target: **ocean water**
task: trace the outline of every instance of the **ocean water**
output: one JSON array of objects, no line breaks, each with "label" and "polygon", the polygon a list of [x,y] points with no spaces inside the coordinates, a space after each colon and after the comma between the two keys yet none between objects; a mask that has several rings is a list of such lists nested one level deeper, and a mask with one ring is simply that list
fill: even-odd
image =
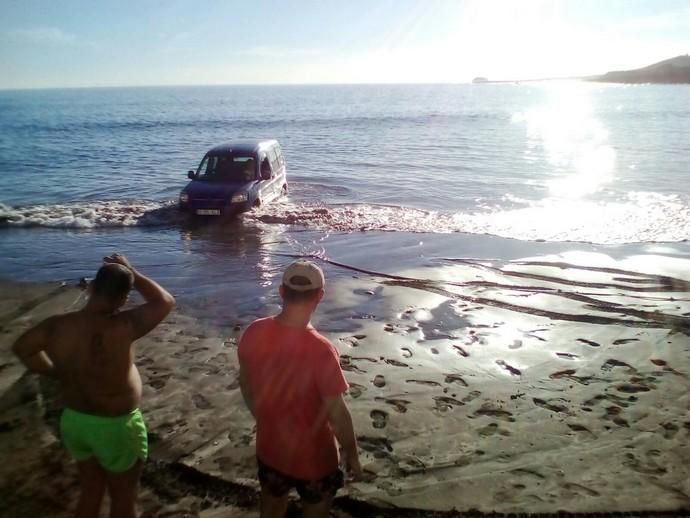
[{"label": "ocean water", "polygon": [[[690,236],[690,86],[627,86],[564,81],[521,84],[201,87],[0,91],[0,276],[26,280],[71,279],[92,274],[101,256],[116,250],[128,253],[146,271],[163,279],[195,307],[226,306],[229,291],[256,295],[237,303],[249,313],[274,302],[275,280],[291,255],[310,254],[386,271],[447,256],[516,257],[548,251],[557,243],[617,253],[626,247],[667,242],[673,251]],[[286,155],[290,196],[230,222],[188,220],[175,209],[176,196],[186,183],[186,170],[196,168],[206,150],[217,143],[245,137],[278,138]]]}]

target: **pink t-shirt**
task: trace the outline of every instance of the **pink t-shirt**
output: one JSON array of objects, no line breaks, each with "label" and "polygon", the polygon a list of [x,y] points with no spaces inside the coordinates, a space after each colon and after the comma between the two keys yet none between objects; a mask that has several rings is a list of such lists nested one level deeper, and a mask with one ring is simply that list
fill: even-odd
[{"label": "pink t-shirt", "polygon": [[323,402],[325,398],[337,396],[345,392],[348,386],[340,367],[338,353],[332,344],[312,328],[300,329],[288,327],[270,317],[257,320],[248,327],[243,334],[238,347],[240,365],[251,389],[257,424],[257,455],[262,462],[283,473],[304,480],[318,480],[337,470],[339,460],[335,438],[328,422]]}]

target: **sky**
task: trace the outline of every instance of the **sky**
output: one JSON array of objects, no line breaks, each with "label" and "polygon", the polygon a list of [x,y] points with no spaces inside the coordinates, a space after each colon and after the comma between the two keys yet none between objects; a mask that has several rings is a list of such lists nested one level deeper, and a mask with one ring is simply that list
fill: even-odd
[{"label": "sky", "polygon": [[507,80],[599,74],[611,70],[634,68],[690,52],[690,0],[258,0],[251,2],[240,0],[0,0],[0,89],[108,86],[349,83],[449,83],[470,81],[475,75]]}]

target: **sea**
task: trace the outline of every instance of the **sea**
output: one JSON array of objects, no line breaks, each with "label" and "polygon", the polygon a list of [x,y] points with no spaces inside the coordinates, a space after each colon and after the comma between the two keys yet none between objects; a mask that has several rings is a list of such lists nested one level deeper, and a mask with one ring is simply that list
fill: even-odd
[{"label": "sea", "polygon": [[[418,85],[223,86],[64,89],[0,91],[0,279],[75,282],[92,276],[106,254],[124,252],[139,269],[172,289],[182,307],[214,322],[240,321],[274,308],[281,271],[296,256],[311,256],[323,261],[328,279],[365,275],[355,269],[386,273],[442,264],[445,259],[459,257],[502,261],[582,249],[620,258],[638,252],[690,256],[690,85],[614,85],[576,81],[546,81],[526,83]],[[289,195],[232,220],[190,218],[177,210],[177,196],[209,147],[223,142],[254,137],[278,139],[283,149],[288,171]]]}]

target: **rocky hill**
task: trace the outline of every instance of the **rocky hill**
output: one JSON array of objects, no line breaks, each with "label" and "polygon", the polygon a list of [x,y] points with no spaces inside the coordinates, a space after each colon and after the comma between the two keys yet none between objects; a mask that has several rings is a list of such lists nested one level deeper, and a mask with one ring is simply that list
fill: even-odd
[{"label": "rocky hill", "polygon": [[646,83],[677,84],[681,83],[690,84],[690,55],[687,54],[662,61],[639,69],[622,71],[610,71],[603,75],[588,78],[594,81],[620,83]]}]

